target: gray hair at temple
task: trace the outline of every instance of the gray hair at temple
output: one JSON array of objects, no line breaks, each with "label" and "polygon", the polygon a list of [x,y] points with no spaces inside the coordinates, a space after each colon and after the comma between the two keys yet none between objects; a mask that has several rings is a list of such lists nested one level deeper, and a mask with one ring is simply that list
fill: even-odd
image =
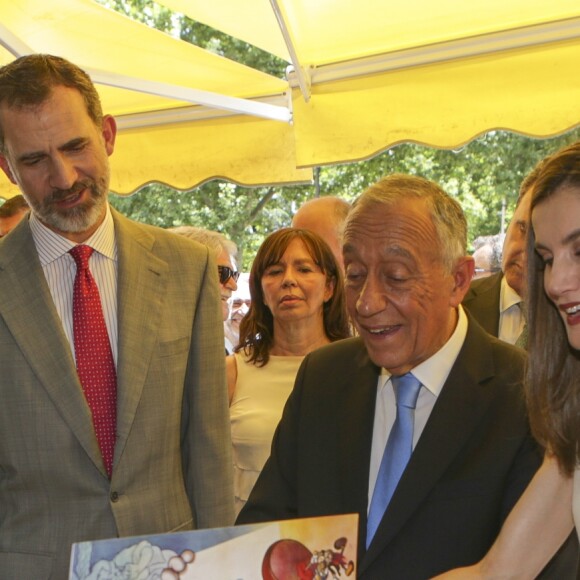
[{"label": "gray hair at temple", "polygon": [[421,177],[402,174],[393,174],[384,178],[367,188],[354,203],[347,219],[346,228],[356,218],[359,211],[378,205],[389,208],[404,200],[415,199],[421,199],[427,202],[436,232],[439,244],[441,261],[448,271],[452,271],[458,259],[466,255],[467,239],[467,222],[460,204],[448,194],[437,184]]},{"label": "gray hair at temple", "polygon": [[227,238],[221,233],[199,227],[191,226],[180,226],[169,229],[169,231],[186,237],[204,245],[214,252],[216,259],[225,249],[226,253],[235,259],[237,258],[238,249],[235,243]]}]

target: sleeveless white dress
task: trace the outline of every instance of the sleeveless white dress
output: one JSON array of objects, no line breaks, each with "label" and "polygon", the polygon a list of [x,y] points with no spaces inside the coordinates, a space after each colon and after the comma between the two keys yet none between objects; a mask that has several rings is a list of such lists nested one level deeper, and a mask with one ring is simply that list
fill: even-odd
[{"label": "sleeveless white dress", "polygon": [[237,380],[230,408],[231,427],[233,450],[234,474],[235,506],[237,515],[245,503],[270,453],[272,438],[287,399],[293,387],[298,369],[304,356],[270,356],[268,363],[262,368],[246,361],[243,353],[236,353]]}]

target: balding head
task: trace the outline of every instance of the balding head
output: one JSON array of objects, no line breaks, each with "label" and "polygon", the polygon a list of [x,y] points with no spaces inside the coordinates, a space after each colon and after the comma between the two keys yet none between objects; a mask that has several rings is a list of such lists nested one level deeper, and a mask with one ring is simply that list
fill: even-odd
[{"label": "balding head", "polygon": [[295,214],[292,221],[292,227],[305,229],[314,232],[323,238],[331,248],[334,255],[341,268],[343,269],[342,244],[342,235],[345,221],[350,208],[350,204],[344,200],[335,196],[325,196],[310,200],[302,205]]}]

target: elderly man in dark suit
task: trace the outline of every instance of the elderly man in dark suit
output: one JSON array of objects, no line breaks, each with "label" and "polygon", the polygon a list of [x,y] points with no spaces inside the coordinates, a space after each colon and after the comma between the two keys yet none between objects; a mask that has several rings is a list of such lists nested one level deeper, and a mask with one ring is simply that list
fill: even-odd
[{"label": "elderly man in dark suit", "polygon": [[273,441],[272,453],[237,523],[354,512],[359,514],[359,552],[357,578],[423,580],[453,566],[478,561],[490,547],[505,518],[538,467],[541,458],[529,432],[521,388],[525,353],[490,336],[464,312],[461,303],[473,275],[473,259],[466,255],[466,221],[458,204],[435,184],[418,177],[391,175],[365,191],[355,203],[345,227],[344,250],[348,307],[360,336],[323,347],[305,358]]},{"label": "elderly man in dark suit", "polygon": [[0,68],[0,168],[20,187],[31,208],[31,214],[0,242],[0,560],[1,579],[61,579],[68,576],[71,543],[120,536],[160,533],[228,525],[233,522],[233,491],[231,450],[217,268],[207,249],[178,235],[129,221],[108,206],[109,158],[114,149],[116,130],[114,118],[102,114],[98,93],[85,72],[62,58],[31,54]]}]

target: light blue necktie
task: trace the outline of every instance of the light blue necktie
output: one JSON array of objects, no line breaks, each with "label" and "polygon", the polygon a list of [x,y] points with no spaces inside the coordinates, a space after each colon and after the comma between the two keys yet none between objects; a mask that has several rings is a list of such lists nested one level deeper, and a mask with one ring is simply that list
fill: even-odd
[{"label": "light blue necktie", "polygon": [[396,419],[389,436],[381,462],[372,498],[367,521],[367,549],[370,544],[401,477],[411,456],[413,441],[414,413],[420,389],[422,385],[410,372],[402,376],[391,378],[397,403],[397,412]]}]

